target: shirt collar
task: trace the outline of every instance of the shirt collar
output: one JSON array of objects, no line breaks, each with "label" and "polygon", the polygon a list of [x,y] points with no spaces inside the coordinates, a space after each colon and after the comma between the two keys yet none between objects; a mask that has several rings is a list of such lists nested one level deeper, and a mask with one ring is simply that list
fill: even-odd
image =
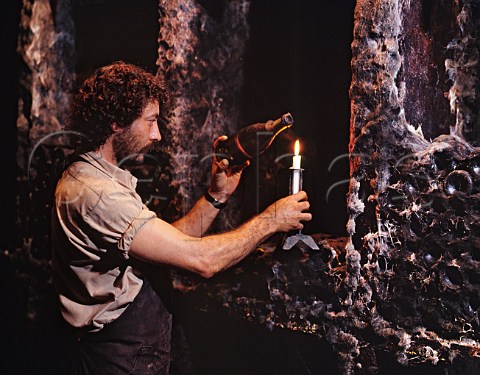
[{"label": "shirt collar", "polygon": [[130,188],[135,189],[137,182],[137,178],[132,175],[129,171],[122,169],[102,158],[100,154],[93,151],[83,154],[82,156],[86,161],[107,175],[111,178],[122,184]]}]

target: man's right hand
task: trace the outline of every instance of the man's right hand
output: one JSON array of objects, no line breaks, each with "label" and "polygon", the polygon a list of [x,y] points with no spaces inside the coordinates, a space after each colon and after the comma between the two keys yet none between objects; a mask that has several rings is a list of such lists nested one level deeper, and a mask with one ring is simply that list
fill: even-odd
[{"label": "man's right hand", "polygon": [[303,229],[303,222],[312,220],[312,214],[307,212],[310,206],[306,192],[302,191],[278,200],[267,208],[261,215],[268,219],[274,220],[275,232],[286,232]]}]

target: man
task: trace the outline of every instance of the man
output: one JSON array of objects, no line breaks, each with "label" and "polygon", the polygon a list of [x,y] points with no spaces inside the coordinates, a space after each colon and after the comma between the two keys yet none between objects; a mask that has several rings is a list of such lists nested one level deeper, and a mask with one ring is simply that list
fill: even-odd
[{"label": "man", "polygon": [[57,186],[52,221],[53,259],[54,282],[58,293],[63,317],[76,331],[76,353],[73,373],[86,374],[167,374],[169,367],[171,317],[160,299],[153,291],[149,284],[132,265],[131,258],[186,269],[208,278],[238,262],[254,250],[259,243],[277,231],[285,232],[303,227],[301,221],[310,221],[309,205],[303,192],[281,199],[261,213],[231,232],[202,237],[218,213],[221,206],[235,190],[242,172],[230,173],[227,160],[213,163],[210,187],[204,196],[200,198],[186,216],[171,224],[160,219],[144,205],[135,190],[137,180],[127,171],[119,168],[127,158],[142,162],[144,156],[161,137],[157,121],[168,106],[169,98],[163,82],[138,67],[120,62],[99,69],[85,81],[74,99],[71,121],[67,128],[73,136],[72,140],[78,151],[78,159],[67,168]]}]

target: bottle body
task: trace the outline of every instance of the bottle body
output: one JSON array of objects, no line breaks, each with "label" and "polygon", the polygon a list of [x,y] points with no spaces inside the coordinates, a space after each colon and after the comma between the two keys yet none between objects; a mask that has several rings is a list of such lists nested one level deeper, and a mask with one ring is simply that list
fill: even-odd
[{"label": "bottle body", "polygon": [[293,125],[293,116],[288,113],[275,120],[270,120],[264,123],[259,123],[253,124],[242,129],[233,136],[224,141],[217,142],[215,145],[215,153],[217,160],[228,159],[230,168],[234,169],[236,167],[244,165],[248,160],[253,158],[264,152],[272,143],[279,133]]}]

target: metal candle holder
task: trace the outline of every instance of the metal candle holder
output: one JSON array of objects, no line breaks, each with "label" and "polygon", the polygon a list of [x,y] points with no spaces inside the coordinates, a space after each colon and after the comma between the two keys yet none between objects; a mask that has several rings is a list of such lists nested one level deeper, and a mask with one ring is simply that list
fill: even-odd
[{"label": "metal candle holder", "polygon": [[[299,230],[298,233],[292,234],[286,237],[283,243],[282,248],[284,250],[289,250],[298,243],[302,242],[312,250],[319,250],[318,246],[311,236],[303,234],[301,230]],[[303,168],[295,168],[291,167],[289,193],[294,194],[302,190],[303,184]]]}]

